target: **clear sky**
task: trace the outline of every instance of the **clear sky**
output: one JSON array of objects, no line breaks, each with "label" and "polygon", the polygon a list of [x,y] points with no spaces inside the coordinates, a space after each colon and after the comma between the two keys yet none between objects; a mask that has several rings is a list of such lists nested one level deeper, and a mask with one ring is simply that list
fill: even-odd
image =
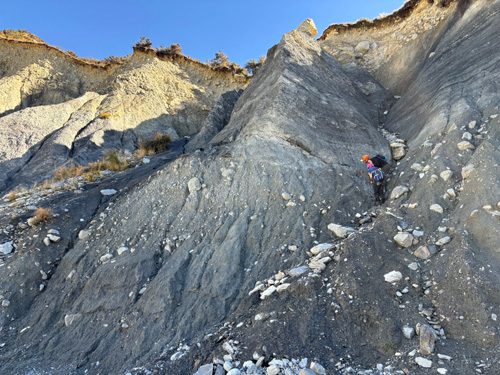
[{"label": "clear sky", "polygon": [[111,55],[124,56],[132,53],[132,45],[144,36],[150,39],[155,47],[162,45],[167,46],[173,43],[180,43],[184,54],[205,62],[213,58],[215,53],[221,50],[233,61],[243,66],[250,59],[256,59],[266,54],[268,49],[278,42],[283,34],[294,29],[307,18],[312,18],[318,29],[318,37],[330,24],[356,21],[361,18],[373,19],[383,13],[391,13],[403,5],[405,0],[190,0],[119,0],[16,0],[3,2],[0,7],[0,29],[23,29],[35,34],[49,44],[73,51],[79,56],[101,59]]}]

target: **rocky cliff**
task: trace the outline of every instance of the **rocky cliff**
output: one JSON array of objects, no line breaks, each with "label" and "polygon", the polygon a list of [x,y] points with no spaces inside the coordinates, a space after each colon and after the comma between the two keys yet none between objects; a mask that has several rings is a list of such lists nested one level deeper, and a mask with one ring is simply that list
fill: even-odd
[{"label": "rocky cliff", "polygon": [[[33,170],[47,162],[41,151],[78,127],[67,146],[81,162],[92,159],[80,153],[98,152],[109,144],[96,138],[105,131],[121,133],[110,144],[125,148],[128,138],[160,128],[180,136],[197,133],[189,140],[175,141],[169,151],[122,173],[107,172],[103,180],[91,183],[76,179],[70,190],[62,183],[4,198],[2,209],[1,315],[0,352],[2,372],[16,374],[352,374],[495,374],[500,371],[498,345],[500,294],[498,199],[499,101],[499,49],[500,0],[465,2],[410,1],[398,12],[372,24],[333,25],[316,41],[307,27],[286,33],[279,44],[269,50],[266,63],[247,87],[229,74],[204,70],[185,61],[163,61],[147,54],[137,54],[128,63],[97,73],[113,77],[103,89],[87,90],[63,100],[11,109],[0,120],[3,127],[19,134],[3,141],[17,148],[4,154],[5,165],[21,160]],[[373,194],[361,158],[363,154],[393,155],[387,203],[373,207]],[[52,207],[54,218],[36,226],[30,218],[36,206]],[[17,151],[41,130],[48,134],[39,146]],[[28,180],[21,170],[12,167],[7,184]],[[189,110],[199,114],[187,116],[180,108],[185,102]],[[161,84],[178,89],[171,98]],[[98,117],[103,112],[119,115],[108,120]],[[157,119],[165,112],[169,123]]]}]

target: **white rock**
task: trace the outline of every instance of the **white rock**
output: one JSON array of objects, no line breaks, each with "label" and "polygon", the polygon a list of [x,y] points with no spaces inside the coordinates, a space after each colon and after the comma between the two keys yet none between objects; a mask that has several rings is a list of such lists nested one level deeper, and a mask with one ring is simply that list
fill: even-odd
[{"label": "white rock", "polygon": [[444,244],[448,244],[451,240],[452,239],[448,236],[441,238],[434,244],[437,246],[441,246],[439,247],[446,245]]},{"label": "white rock", "polygon": [[102,195],[106,196],[110,196],[115,194],[118,192],[114,189],[104,189],[100,191]]},{"label": "white rock", "polygon": [[143,295],[146,291],[147,289],[148,288],[144,287],[140,289],[138,293],[140,294],[138,295]]},{"label": "white rock", "polygon": [[392,191],[390,197],[391,200],[395,200],[399,198],[405,194],[409,191],[409,188],[405,186],[396,186]]},{"label": "white rock", "polygon": [[43,243],[47,246],[51,245],[50,244],[50,239],[47,237],[45,237],[43,241]]},{"label": "white rock", "polygon": [[439,368],[438,367],[437,372],[442,375],[446,375],[448,372],[449,371],[445,368]]},{"label": "white rock", "polygon": [[112,258],[112,254],[108,253],[100,257],[100,261],[103,263],[104,263],[108,261]]},{"label": "white rock", "polygon": [[65,314],[64,322],[67,327],[71,325],[71,324],[81,316],[81,314],[67,314],[66,316]]},{"label": "white rock", "polygon": [[468,141],[462,141],[457,144],[458,149],[462,151],[468,150],[472,150],[476,148]]},{"label": "white rock", "polygon": [[454,189],[452,188],[448,189],[447,188],[447,193],[450,197],[454,198],[456,197],[456,193]]},{"label": "white rock", "polygon": [[472,140],[472,134],[468,132],[464,132],[462,136],[462,139],[468,140],[468,141]]},{"label": "white rock", "polygon": [[2,244],[0,244],[0,253],[2,253],[5,255],[6,255],[11,253],[13,249],[13,245],[12,241],[7,242]]},{"label": "white rock", "polygon": [[273,285],[269,287],[264,291],[262,292],[260,298],[263,300],[273,294],[277,289],[274,285]]},{"label": "white rock", "polygon": [[356,51],[361,54],[365,54],[370,51],[370,43],[367,41],[362,41],[358,43],[355,48]]},{"label": "white rock", "polygon": [[415,229],[412,233],[414,237],[420,237],[424,236],[424,232],[422,231],[416,230]]},{"label": "white rock", "polygon": [[2,307],[8,307],[10,305],[10,301],[6,299],[5,298],[2,302]]},{"label": "white rock", "polygon": [[393,159],[397,161],[401,160],[406,154],[405,144],[395,143],[391,143],[390,145]]},{"label": "white rock", "polygon": [[462,178],[465,179],[469,178],[472,173],[475,169],[475,168],[474,164],[470,164],[462,168],[461,175],[462,173]]},{"label": "white rock", "polygon": [[491,314],[491,318],[493,321],[497,321],[497,315],[493,313]]},{"label": "white rock", "polygon": [[278,366],[273,364],[268,367],[266,371],[266,375],[276,375],[280,374],[280,370]]},{"label": "white rock", "polygon": [[225,361],[223,365],[224,370],[228,372],[229,371],[234,367],[232,363],[229,361]]},{"label": "white rock", "polygon": [[142,159],[142,161],[145,165],[146,164],[150,163],[150,159],[145,157],[145,158]]},{"label": "white rock", "polygon": [[421,246],[413,253],[417,258],[425,260],[431,257],[431,255],[432,255],[427,246]]},{"label": "white rock", "polygon": [[345,238],[350,234],[356,232],[355,229],[351,228],[352,227],[347,227],[332,223],[328,224],[328,229],[334,233],[337,237],[341,238]]},{"label": "white rock", "polygon": [[292,197],[289,193],[285,192],[282,193],[282,198],[285,200],[291,200],[292,198]]},{"label": "white rock", "polygon": [[251,295],[256,292],[259,291],[264,290],[265,288],[265,284],[261,283],[262,282],[257,282],[255,286],[249,293],[249,295]]},{"label": "white rock", "polygon": [[402,279],[402,275],[401,272],[397,271],[392,271],[384,275],[384,278],[386,282],[391,283],[396,282]]},{"label": "white rock", "polygon": [[129,250],[129,248],[127,247],[121,247],[117,249],[117,251],[118,255],[122,255],[125,252]]},{"label": "white rock", "polygon": [[422,171],[423,168],[421,164],[417,163],[413,163],[411,166],[411,169],[418,171]]},{"label": "white rock", "polygon": [[432,361],[422,357],[417,357],[416,356],[415,361],[419,366],[426,368],[431,368],[432,366]]},{"label": "white rock", "polygon": [[440,354],[438,353],[437,355],[439,359],[444,360],[451,361],[452,359],[452,357],[447,355]]},{"label": "white rock", "polygon": [[316,374],[321,375],[325,375],[326,373],[326,371],[324,367],[318,363],[316,362],[312,362],[310,366],[310,369],[314,371]]},{"label": "white rock", "polygon": [[47,236],[51,242],[52,242],[56,243],[60,241],[61,239],[60,237],[53,234],[48,234]]},{"label": "white rock", "polygon": [[292,201],[288,201],[286,205],[286,207],[293,207],[297,206],[296,202]]},{"label": "white rock", "polygon": [[231,369],[231,370],[227,372],[227,375],[241,375],[241,371],[239,369],[235,368]]},{"label": "white rock", "polygon": [[451,170],[446,170],[440,173],[440,177],[446,182],[447,181],[452,177],[453,173]]},{"label": "white rock", "polygon": [[445,211],[444,210],[439,204],[433,204],[430,206],[430,210],[441,214]]},{"label": "white rock", "polygon": [[200,181],[199,178],[195,177],[192,177],[188,182],[188,189],[190,193],[192,193],[201,190],[202,186]]},{"label": "white rock", "polygon": [[91,232],[92,231],[86,230],[81,230],[78,235],[79,239],[84,240],[90,236]]},{"label": "white rock", "polygon": [[171,361],[173,362],[179,359],[185,355],[185,353],[181,352],[177,352],[173,354],[170,358]]},{"label": "white rock", "polygon": [[286,290],[290,285],[290,283],[282,283],[284,284],[280,284],[277,288],[276,290],[279,294],[280,293]]},{"label": "white rock", "polygon": [[477,121],[471,121],[468,125],[469,129],[474,129],[475,125],[476,127]]},{"label": "white rock", "polygon": [[415,333],[415,329],[413,327],[405,326],[403,328],[403,332],[404,336],[408,339],[412,339],[414,337]]},{"label": "white rock", "polygon": [[418,264],[419,263],[413,262],[409,264],[408,267],[409,268],[414,271],[417,271],[419,267]]},{"label": "white rock", "polygon": [[412,234],[405,232],[400,232],[393,237],[394,241],[400,246],[404,248],[406,248],[412,246],[414,240],[414,236]]},{"label": "white rock", "polygon": [[49,229],[48,232],[48,234],[58,235],[59,236],[60,234],[58,230],[54,229]]},{"label": "white rock", "polygon": [[336,245],[328,243],[322,243],[311,248],[310,251],[313,255],[317,255],[318,254],[329,250]]}]

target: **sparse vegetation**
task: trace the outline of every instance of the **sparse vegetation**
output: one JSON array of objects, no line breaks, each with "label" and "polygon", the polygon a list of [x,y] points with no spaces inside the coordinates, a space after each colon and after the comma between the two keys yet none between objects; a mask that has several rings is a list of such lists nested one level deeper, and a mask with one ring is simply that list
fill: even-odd
[{"label": "sparse vegetation", "polygon": [[107,169],[114,171],[122,171],[127,169],[128,168],[128,164],[124,157],[121,154],[119,150],[114,149],[112,150],[108,150],[104,152],[105,157],[104,158],[105,164]]},{"label": "sparse vegetation", "polygon": [[27,42],[41,43],[45,43],[44,41],[35,35],[30,33],[25,30],[19,29],[17,30],[4,30],[0,31],[0,38],[8,39],[13,40]]},{"label": "sparse vegetation", "polygon": [[261,56],[259,59],[259,61],[257,61],[253,59],[250,60],[246,63],[245,68],[248,72],[249,74],[254,75],[257,73],[264,63],[266,58],[264,57],[266,56]]},{"label": "sparse vegetation", "polygon": [[8,193],[8,199],[11,201],[15,201],[19,196],[19,195],[16,191],[12,191]]},{"label": "sparse vegetation", "polygon": [[208,62],[207,63],[210,67],[215,68],[222,68],[227,67],[230,63],[228,56],[224,54],[220,49],[219,52],[215,53],[215,58],[209,61],[211,62],[206,61]]},{"label": "sparse vegetation", "polygon": [[171,143],[172,139],[169,135],[165,135],[158,132],[152,139],[140,140],[139,145],[139,149],[135,152],[136,157],[141,158],[145,156],[149,156],[160,153],[165,152],[169,147]]},{"label": "sparse vegetation", "polygon": [[152,43],[149,38],[143,37],[141,37],[140,41],[135,43],[133,47],[134,49],[147,50],[152,50]]},{"label": "sparse vegetation", "polygon": [[35,226],[41,223],[41,222],[45,222],[48,221],[53,218],[53,213],[51,209],[49,208],[39,207],[34,213],[33,217],[31,221],[31,224]]},{"label": "sparse vegetation", "polygon": [[109,119],[107,118],[111,117],[111,114],[107,112],[102,113],[100,114],[100,118],[105,119]]},{"label": "sparse vegetation", "polygon": [[166,47],[162,46],[156,48],[157,55],[160,56],[169,56],[182,55],[182,49],[180,45],[181,44],[171,44],[170,47]]}]

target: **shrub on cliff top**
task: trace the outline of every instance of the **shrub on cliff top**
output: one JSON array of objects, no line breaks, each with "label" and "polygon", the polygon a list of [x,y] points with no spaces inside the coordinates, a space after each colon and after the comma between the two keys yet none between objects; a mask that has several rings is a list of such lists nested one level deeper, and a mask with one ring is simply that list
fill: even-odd
[{"label": "shrub on cliff top", "polygon": [[158,55],[161,56],[163,55],[166,56],[182,55],[182,49],[180,45],[181,44],[171,44],[170,47],[164,47],[163,45],[157,48],[156,50]]}]

